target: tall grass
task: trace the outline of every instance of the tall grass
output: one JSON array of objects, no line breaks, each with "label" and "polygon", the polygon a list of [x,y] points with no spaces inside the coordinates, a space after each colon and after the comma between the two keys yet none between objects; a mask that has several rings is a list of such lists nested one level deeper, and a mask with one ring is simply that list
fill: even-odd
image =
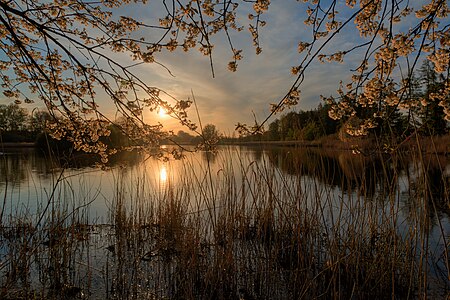
[{"label": "tall grass", "polygon": [[442,157],[398,153],[387,157],[380,154],[366,157],[345,152],[320,153],[316,151],[290,148],[267,152],[257,148],[250,155],[232,147],[205,156],[203,161],[196,160],[197,156],[185,159],[176,169],[177,175],[169,176],[162,189],[157,188],[151,175],[145,169],[131,178],[127,169],[116,168],[115,190],[105,225],[91,220],[89,203],[99,194],[81,198],[69,181],[57,180],[46,206],[33,215],[23,211],[3,216],[1,231],[1,299],[65,299],[74,298],[97,299],[391,299],[446,298],[449,294],[449,258],[448,249],[449,183]]}]

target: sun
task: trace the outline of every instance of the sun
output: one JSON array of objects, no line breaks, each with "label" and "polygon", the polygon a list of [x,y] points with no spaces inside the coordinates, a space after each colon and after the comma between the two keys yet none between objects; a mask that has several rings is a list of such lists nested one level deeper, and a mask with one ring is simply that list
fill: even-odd
[{"label": "sun", "polygon": [[166,110],[163,108],[161,106],[158,110],[158,115],[161,117],[165,117],[167,114]]}]

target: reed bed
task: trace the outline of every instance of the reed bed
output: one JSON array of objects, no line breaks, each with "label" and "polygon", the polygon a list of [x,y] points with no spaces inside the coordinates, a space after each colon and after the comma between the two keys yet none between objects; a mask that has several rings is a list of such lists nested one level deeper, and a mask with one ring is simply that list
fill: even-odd
[{"label": "reed bed", "polygon": [[[86,187],[83,195],[73,189],[70,181],[63,176],[56,178],[53,190],[34,213],[21,209],[2,214],[0,261],[1,299],[419,299],[447,299],[450,289],[448,242],[449,182],[441,157],[407,156],[401,153],[387,157],[380,155],[366,157],[345,152],[333,152],[323,155],[312,150],[296,149],[265,152],[257,148],[251,156],[235,154],[236,148],[227,148],[216,153],[206,153],[203,162],[188,157],[179,165],[176,175],[165,178],[163,188],[157,188],[145,169],[132,175],[122,167],[115,170],[115,187],[113,199],[108,199],[109,207],[107,222],[92,221],[90,206],[100,195]],[[441,172],[434,171],[437,164]]]}]

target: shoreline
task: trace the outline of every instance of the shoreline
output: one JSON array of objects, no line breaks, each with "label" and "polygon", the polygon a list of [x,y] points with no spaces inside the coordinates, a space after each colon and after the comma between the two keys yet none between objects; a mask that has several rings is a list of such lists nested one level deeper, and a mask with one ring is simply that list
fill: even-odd
[{"label": "shoreline", "polygon": [[219,143],[219,145],[233,145],[254,146],[265,145],[280,146],[293,146],[314,147],[322,147],[324,146],[322,141],[243,141],[241,142],[237,141],[235,142],[227,142]]},{"label": "shoreline", "polygon": [[[317,148],[341,150],[350,150],[359,149],[363,150],[368,149],[374,149],[374,145],[375,141],[371,139],[356,139],[352,141],[344,141],[334,138],[329,137],[313,141],[247,141],[220,141],[218,145],[254,146],[271,146],[294,147]],[[429,137],[410,138],[396,145],[391,145],[400,150],[411,150],[415,151],[420,150],[426,153],[450,154],[450,135],[431,138]],[[36,143],[32,142],[5,142],[0,144],[0,149],[26,148],[36,148]],[[420,145],[418,148],[417,141]]]},{"label": "shoreline", "polygon": [[442,136],[427,137],[419,136],[411,136],[399,142],[390,144],[382,141],[377,141],[372,138],[356,138],[351,140],[343,141],[331,136],[325,137],[321,139],[313,141],[235,141],[229,142],[225,141],[219,142],[219,145],[261,146],[279,146],[294,147],[317,148],[340,150],[354,150],[356,149],[364,151],[368,150],[372,151],[378,149],[386,152],[390,152],[398,150],[405,151],[419,151],[425,153],[434,153],[448,155],[450,154],[450,134]]}]

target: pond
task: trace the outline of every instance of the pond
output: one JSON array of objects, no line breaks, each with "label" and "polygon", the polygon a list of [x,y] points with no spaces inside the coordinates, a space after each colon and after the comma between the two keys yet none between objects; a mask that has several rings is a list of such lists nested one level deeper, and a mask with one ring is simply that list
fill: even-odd
[{"label": "pond", "polygon": [[314,148],[262,146],[221,146],[214,152],[186,152],[182,160],[162,160],[135,153],[124,153],[117,157],[106,167],[98,167],[89,157],[81,156],[65,163],[31,149],[5,149],[0,158],[1,231],[0,262],[3,297],[22,295],[43,298],[121,299],[125,298],[146,299],[174,298],[187,299],[221,298],[226,299],[252,298],[283,299],[343,297],[422,297],[426,295],[444,299],[449,293],[450,177],[450,157],[433,154],[355,154],[351,152]]}]

